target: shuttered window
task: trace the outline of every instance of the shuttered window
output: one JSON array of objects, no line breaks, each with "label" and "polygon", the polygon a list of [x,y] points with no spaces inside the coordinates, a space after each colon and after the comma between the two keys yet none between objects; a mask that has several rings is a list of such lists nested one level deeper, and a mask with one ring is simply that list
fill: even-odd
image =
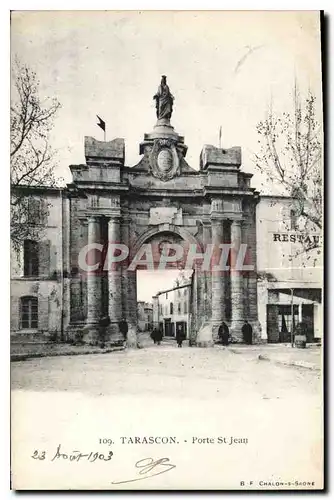
[{"label": "shuttered window", "polygon": [[38,329],[38,299],[35,297],[21,297],[21,329]]},{"label": "shuttered window", "polygon": [[30,240],[24,240],[24,276],[39,276],[39,247],[37,242]]}]

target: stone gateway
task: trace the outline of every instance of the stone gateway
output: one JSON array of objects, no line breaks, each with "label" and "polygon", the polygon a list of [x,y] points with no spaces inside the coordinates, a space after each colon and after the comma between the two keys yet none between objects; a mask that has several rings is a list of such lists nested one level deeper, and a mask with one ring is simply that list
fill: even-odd
[{"label": "stone gateway", "polygon": [[120,243],[129,247],[129,262],[145,244],[160,246],[162,242],[195,246],[203,253],[208,245],[231,244],[236,253],[242,244],[247,245],[247,262],[253,270],[246,273],[232,268],[228,271],[215,270],[203,271],[195,269],[192,278],[190,344],[209,347],[217,339],[219,327],[224,320],[235,340],[242,342],[242,327],[246,318],[252,326],[253,342],[259,341],[260,332],[257,313],[256,241],[255,209],[259,198],[258,192],[250,184],[252,175],[241,171],[241,147],[223,149],[206,144],[201,151],[198,170],[193,168],[186,161],[187,147],[183,136],[179,135],[170,123],[173,99],[164,76],[156,96],[158,121],[151,132],[145,134],[139,146],[141,160],[135,166],[125,166],[125,142],[120,137],[108,142],[98,141],[91,137],[85,137],[85,164],[70,165],[74,183],[68,186],[70,201],[70,332],[84,327],[85,342],[95,342],[100,334],[102,317],[110,318],[104,337],[111,342],[120,340],[119,326],[122,316],[126,319],[129,328],[127,336],[129,346],[136,346],[137,320],[136,271],[124,266],[95,273],[81,273],[78,263],[79,251],[86,245]]},{"label": "stone gateway", "polygon": [[[173,337],[180,328],[190,345],[206,347],[214,344],[223,328],[235,342],[290,342],[293,325],[302,322],[307,326],[307,342],[320,341],[322,336],[322,274],[320,248],[315,248],[307,266],[302,251],[306,236],[295,227],[296,200],[290,197],[261,195],[250,185],[252,175],[242,171],[241,147],[222,148],[204,144],[197,166],[190,166],[186,160],[187,150],[184,137],[175,131],[170,122],[172,99],[168,88],[158,92],[158,120],[139,145],[140,161],[134,166],[125,165],[125,141],[119,137],[105,143],[85,136],[85,164],[70,165],[73,181],[63,188],[52,188],[44,186],[12,186],[40,212],[43,231],[38,241],[25,240],[19,253],[12,252],[11,301],[11,341],[79,340],[89,343],[122,343],[126,337],[128,346],[136,347],[138,332],[147,321],[138,315],[137,286],[137,269],[191,268],[191,278],[173,289],[154,291],[152,315],[152,328],[160,329],[166,337]],[[312,244],[321,241],[319,232],[311,228],[308,237]],[[245,340],[242,330],[247,319],[248,333]],[[240,255],[243,267],[237,266]]]}]

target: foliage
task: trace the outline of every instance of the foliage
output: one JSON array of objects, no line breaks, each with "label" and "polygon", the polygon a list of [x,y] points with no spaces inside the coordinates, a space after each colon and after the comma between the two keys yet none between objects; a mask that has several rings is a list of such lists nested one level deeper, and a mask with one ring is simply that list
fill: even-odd
[{"label": "foliage", "polygon": [[[294,210],[297,222],[295,229],[306,234],[321,231],[322,227],[322,153],[321,128],[316,119],[316,98],[310,91],[303,102],[296,85],[294,91],[294,109],[292,113],[274,114],[271,108],[266,119],[258,123],[257,130],[260,137],[259,141],[260,149],[259,153],[255,155],[255,163],[257,168],[275,187],[279,186],[283,195],[291,196],[294,200]],[[307,251],[320,245],[318,241],[311,244],[303,249]]]},{"label": "foliage", "polygon": [[[11,190],[11,238],[15,251],[20,248],[25,238],[38,239],[43,225],[39,220],[40,215],[44,220],[49,208],[45,202],[42,208],[41,204],[31,203],[28,187],[41,186],[56,186],[56,181],[54,173],[55,165],[55,153],[52,149],[49,142],[49,136],[53,126],[54,118],[60,106],[59,102],[55,99],[49,99],[41,100],[39,93],[40,85],[35,72],[26,65],[22,64],[17,59],[13,69],[13,82],[10,124],[11,135],[10,140],[10,148],[11,168],[10,172]],[[34,206],[39,205],[35,210]]]}]

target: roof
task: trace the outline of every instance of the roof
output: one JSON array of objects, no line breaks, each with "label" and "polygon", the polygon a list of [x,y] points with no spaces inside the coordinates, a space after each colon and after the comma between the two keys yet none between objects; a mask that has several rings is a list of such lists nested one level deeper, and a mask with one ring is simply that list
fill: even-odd
[{"label": "roof", "polygon": [[259,197],[261,201],[262,198],[273,199],[294,199],[293,197],[286,195],[261,195],[261,193]]},{"label": "roof", "polygon": [[67,187],[46,186],[40,185],[20,185],[12,184],[11,186],[11,190],[20,190],[30,192],[47,193],[52,194],[66,191]]}]

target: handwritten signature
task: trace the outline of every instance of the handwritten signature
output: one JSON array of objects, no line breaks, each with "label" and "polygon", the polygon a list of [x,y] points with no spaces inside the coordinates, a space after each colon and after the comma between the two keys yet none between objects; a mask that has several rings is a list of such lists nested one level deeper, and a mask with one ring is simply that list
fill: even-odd
[{"label": "handwritten signature", "polygon": [[[176,466],[170,463],[168,458],[161,458],[157,460],[153,460],[153,458],[145,458],[140,460],[135,463],[135,467],[140,470],[137,475],[144,477],[139,477],[127,480],[117,481],[113,481],[112,484],[120,484],[138,481],[150,478],[151,477],[166,473],[176,467]],[[155,471],[152,475],[149,473]]]}]

